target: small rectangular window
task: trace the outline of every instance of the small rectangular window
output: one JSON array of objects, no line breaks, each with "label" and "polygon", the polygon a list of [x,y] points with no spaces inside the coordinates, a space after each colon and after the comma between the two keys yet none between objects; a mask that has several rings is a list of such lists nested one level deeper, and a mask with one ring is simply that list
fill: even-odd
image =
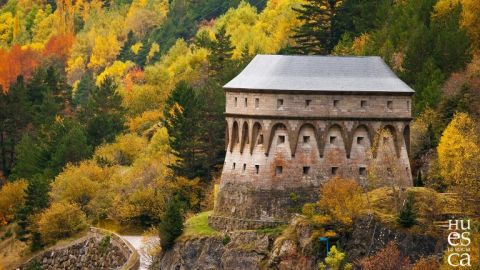
[{"label": "small rectangular window", "polygon": [[336,109],[339,105],[340,100],[339,102],[339,100],[334,100],[333,103],[333,105]]},{"label": "small rectangular window", "polygon": [[310,139],[310,136],[303,136],[303,143],[309,143]]},{"label": "small rectangular window", "polygon": [[246,164],[244,162],[243,167],[243,171],[246,171]]},{"label": "small rectangular window", "polygon": [[336,141],[336,136],[330,136],[330,144],[334,144]]},{"label": "small rectangular window", "polygon": [[278,175],[282,174],[283,170],[283,167],[281,166],[276,166],[275,173],[277,175]]},{"label": "small rectangular window", "polygon": [[303,168],[303,173],[304,175],[308,175],[310,171],[310,167],[308,166],[304,167]]},{"label": "small rectangular window", "polygon": [[387,173],[392,174],[392,169],[389,167],[386,168],[387,172]]},{"label": "small rectangular window", "polygon": [[259,165],[255,165],[255,168],[256,174],[259,174]]},{"label": "small rectangular window", "polygon": [[305,108],[309,108],[311,103],[311,100],[305,100]]},{"label": "small rectangular window", "polygon": [[338,171],[338,167],[331,167],[331,173],[332,175],[336,175]]},{"label": "small rectangular window", "polygon": [[383,143],[385,144],[389,142],[389,137],[383,137]]},{"label": "small rectangular window", "polygon": [[248,107],[248,98],[245,98],[244,101],[245,107]]},{"label": "small rectangular window", "polygon": [[279,135],[278,139],[278,143],[276,144],[281,144],[285,142],[285,136],[281,135]]},{"label": "small rectangular window", "polygon": [[357,139],[357,144],[363,144],[364,138],[365,137],[358,136]]},{"label": "small rectangular window", "polygon": [[359,167],[359,175],[362,176],[366,176],[366,167]]},{"label": "small rectangular window", "polygon": [[232,166],[232,170],[234,170],[236,166],[236,163],[233,163]]},{"label": "small rectangular window", "polygon": [[365,100],[361,100],[361,108],[365,108],[367,105],[367,101]]},{"label": "small rectangular window", "polygon": [[387,108],[391,110],[392,108],[393,110],[393,101],[389,100],[388,102],[387,100]]},{"label": "small rectangular window", "polygon": [[237,107],[238,103],[238,99],[236,96],[234,99],[234,106]]},{"label": "small rectangular window", "polygon": [[259,98],[255,98],[255,108],[259,108]]},{"label": "small rectangular window", "polygon": [[277,109],[283,109],[284,101],[283,99],[277,99]]},{"label": "small rectangular window", "polygon": [[259,145],[263,144],[263,134],[260,134],[258,138],[257,144]]}]

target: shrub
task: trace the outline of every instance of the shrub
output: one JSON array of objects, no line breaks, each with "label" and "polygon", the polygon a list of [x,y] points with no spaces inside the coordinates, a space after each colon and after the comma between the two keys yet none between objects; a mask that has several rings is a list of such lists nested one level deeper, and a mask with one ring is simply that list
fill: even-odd
[{"label": "shrub", "polygon": [[6,222],[11,221],[14,217],[15,212],[19,209],[22,208],[25,203],[25,193],[27,186],[27,182],[24,180],[16,180],[18,181],[6,183],[1,189],[0,192],[0,225],[3,218]]},{"label": "shrub", "polygon": [[57,240],[71,236],[81,231],[87,227],[86,217],[84,213],[77,205],[66,202],[56,202],[39,215],[37,220],[38,230],[42,237],[42,241],[46,244],[54,243]]},{"label": "shrub", "polygon": [[429,257],[423,257],[418,260],[413,266],[411,270],[426,270],[439,269],[440,266],[438,260],[433,256]]},{"label": "shrub", "polygon": [[413,194],[409,192],[406,202],[400,212],[398,217],[397,218],[397,223],[403,227],[408,228],[416,224],[416,211],[413,206],[414,206],[414,201]]},{"label": "shrub", "polygon": [[360,261],[361,269],[364,270],[405,270],[410,269],[411,266],[408,257],[402,256],[395,241],[391,241],[381,250],[377,252],[373,255],[365,258]]}]

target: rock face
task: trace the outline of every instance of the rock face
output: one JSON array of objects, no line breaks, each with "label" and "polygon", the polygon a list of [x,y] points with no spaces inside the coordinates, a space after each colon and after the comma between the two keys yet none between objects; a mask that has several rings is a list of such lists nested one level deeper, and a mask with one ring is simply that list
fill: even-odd
[{"label": "rock face", "polygon": [[[301,270],[318,269],[317,265],[324,257],[325,252],[324,247],[318,240],[312,227],[297,218],[293,220],[280,236],[268,235],[258,231],[232,231],[213,237],[202,237],[179,240],[172,249],[161,254],[152,265],[150,269],[183,270],[217,269],[232,270],[237,269],[241,270],[258,269]],[[348,254],[349,259],[355,264],[361,258],[372,254],[381,249],[389,242],[393,240],[397,241],[399,248],[404,256],[409,256],[412,262],[422,256],[441,255],[445,244],[444,240],[422,235],[418,235],[403,231],[395,230],[373,219],[365,217],[356,221],[352,232],[339,237],[337,243],[331,243],[340,245]]]},{"label": "rock face", "polygon": [[16,269],[23,270],[33,266],[47,270],[60,269],[71,270],[75,269],[82,270],[87,269],[91,270],[98,269],[119,269],[126,266],[126,269],[138,269],[138,263],[127,263],[134,252],[131,248],[116,235],[112,235],[100,233],[96,228],[91,231],[88,236],[84,237],[65,247],[52,249],[44,252],[36,256]]},{"label": "rock face", "polygon": [[395,230],[378,222],[377,220],[366,217],[355,221],[353,232],[344,238],[344,249],[348,251],[349,258],[354,261],[362,257],[371,255],[386,245],[389,241],[396,241],[401,252],[404,256],[409,256],[413,262],[423,256],[437,255],[441,257],[446,246],[446,237],[438,238],[421,234],[414,234],[401,230]]}]

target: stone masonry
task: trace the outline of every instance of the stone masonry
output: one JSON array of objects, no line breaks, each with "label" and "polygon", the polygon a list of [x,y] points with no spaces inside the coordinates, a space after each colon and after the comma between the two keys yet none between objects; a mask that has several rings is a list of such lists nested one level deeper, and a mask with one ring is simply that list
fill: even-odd
[{"label": "stone masonry", "polygon": [[[413,91],[395,76],[379,57],[356,58],[302,56],[257,56],[240,75],[225,86],[226,96],[226,144],[227,152],[222,174],[220,187],[210,225],[218,229],[243,229],[273,226],[286,221],[306,202],[315,201],[320,185],[334,176],[356,179],[361,185],[366,185],[370,175],[375,172],[376,178],[386,181],[390,178],[399,186],[412,186],[409,159],[411,108],[411,98]],[[309,86],[301,85],[304,81],[311,82]],[[387,182],[379,182],[374,185],[383,185]],[[337,78],[330,84],[331,77]]]}]

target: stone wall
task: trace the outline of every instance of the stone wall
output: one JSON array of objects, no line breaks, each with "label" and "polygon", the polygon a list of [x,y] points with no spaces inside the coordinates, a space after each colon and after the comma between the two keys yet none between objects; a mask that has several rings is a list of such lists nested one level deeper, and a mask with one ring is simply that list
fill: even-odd
[{"label": "stone wall", "polygon": [[114,233],[92,227],[87,236],[77,240],[67,246],[59,247],[55,247],[35,256],[21,266],[16,269],[21,270],[28,269],[29,266],[34,265],[46,270],[61,269],[70,270],[75,269],[82,270],[87,269],[91,270],[98,269],[115,269],[136,270],[139,266],[139,255],[130,244]]}]

